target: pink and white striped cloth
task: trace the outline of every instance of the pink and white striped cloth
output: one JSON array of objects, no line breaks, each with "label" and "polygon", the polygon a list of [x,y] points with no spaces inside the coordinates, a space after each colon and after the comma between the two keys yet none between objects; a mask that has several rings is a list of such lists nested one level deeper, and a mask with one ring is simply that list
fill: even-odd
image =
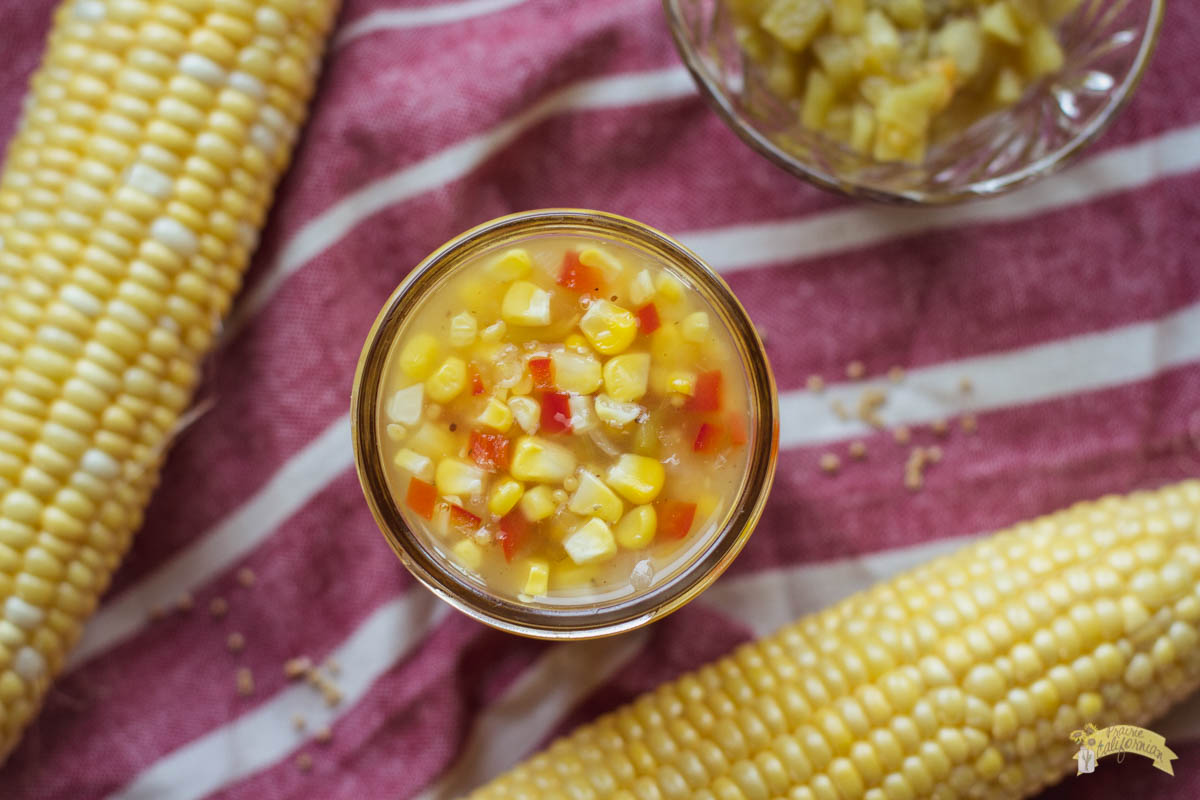
[{"label": "pink and white striped cloth", "polygon": [[[0,773],[0,796],[8,800],[449,798],[506,768],[554,736],[771,628],[952,546],[952,537],[983,532],[1087,498],[1200,474],[1200,73],[1194,67],[1200,10],[1185,2],[1171,6],[1159,50],[1140,92],[1111,131],[1071,170],[1004,199],[950,210],[900,210],[859,206],[797,182],[743,146],[702,103],[677,58],[656,0],[347,0],[308,127],[280,192],[240,305],[200,394],[215,406],[178,440],[135,547],[37,723]],[[774,494],[757,532],[728,575],[692,605],[646,630],[604,642],[557,646],[502,635],[448,611],[410,578],[377,533],[352,472],[347,407],[355,359],[376,310],[413,264],[451,235],[501,213],[554,205],[600,208],[635,217],[679,236],[724,273],[767,336],[782,395],[783,449]],[[856,358],[877,376],[896,363],[911,368],[883,414],[929,441],[927,422],[972,410],[980,420],[975,437],[952,433],[919,494],[902,487],[904,447],[840,419],[802,387],[811,373],[835,383]],[[1102,765],[1103,776],[1070,778],[1049,797],[1200,797],[1200,703],[1157,726],[1180,756],[1173,779],[1137,758]],[[1,0],[0,138],[9,135],[49,23],[52,3]],[[281,665],[300,653],[339,661],[343,703],[330,709],[310,687],[287,682]],[[865,436],[870,455],[831,479],[817,469],[819,453]],[[151,622],[149,611],[192,592],[197,609]],[[254,671],[254,695],[238,696],[233,675],[243,665]],[[205,610],[214,597],[227,598],[231,611],[218,621]],[[234,631],[245,635],[245,650],[234,656],[224,644]],[[242,566],[258,575],[251,589],[235,578]],[[969,397],[957,392],[963,374],[975,383]],[[301,752],[313,759],[306,773],[294,763]],[[312,739],[327,724],[331,741]]]}]

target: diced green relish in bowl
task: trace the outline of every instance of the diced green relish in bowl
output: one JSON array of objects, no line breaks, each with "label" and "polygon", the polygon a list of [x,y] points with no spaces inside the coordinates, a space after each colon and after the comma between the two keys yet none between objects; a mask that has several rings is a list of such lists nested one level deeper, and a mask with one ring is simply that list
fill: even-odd
[{"label": "diced green relish in bowl", "polygon": [[778,444],[778,410],[775,386],[760,338],[745,311],[724,282],[694,254],[649,226],[604,212],[549,208],[500,218],[463,233],[428,256],[394,292],[375,321],[360,358],[351,401],[356,467],[368,503],[384,536],[408,569],[440,597],[480,621],[510,632],[544,638],[591,638],[630,630],[669,613],[699,594],[734,560],[759,518],[772,480]]}]

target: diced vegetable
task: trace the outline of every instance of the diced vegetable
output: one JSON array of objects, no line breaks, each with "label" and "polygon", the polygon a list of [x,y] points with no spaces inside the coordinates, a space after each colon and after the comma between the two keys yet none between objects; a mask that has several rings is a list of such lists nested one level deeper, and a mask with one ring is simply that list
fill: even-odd
[{"label": "diced vegetable", "polygon": [[591,303],[578,324],[581,330],[595,349],[605,355],[612,355],[622,352],[631,345],[637,334],[637,319],[631,312],[606,299],[598,299]]},{"label": "diced vegetable", "polygon": [[413,512],[427,520],[432,520],[434,508],[437,497],[437,490],[433,485],[413,476],[409,483],[406,495],[406,504]]},{"label": "diced vegetable", "polygon": [[657,515],[652,505],[641,505],[632,509],[621,518],[617,525],[616,532],[616,540],[621,547],[634,550],[643,549],[651,544],[654,538],[657,527]]},{"label": "diced vegetable", "polygon": [[604,276],[601,270],[583,264],[580,260],[579,254],[573,251],[569,251],[564,256],[557,283],[567,289],[580,294],[601,291],[604,281]]},{"label": "diced vegetable", "polygon": [[761,25],[786,47],[795,52],[803,50],[820,31],[829,17],[829,4],[822,0],[770,0],[761,20]]},{"label": "diced vegetable", "polygon": [[636,504],[645,504],[654,500],[661,490],[665,481],[665,471],[661,463],[654,459],[634,454],[622,454],[610,468],[607,475],[607,483],[629,502]]},{"label": "diced vegetable", "polygon": [[618,280],[625,269],[619,259],[607,250],[597,247],[586,247],[579,252],[579,261],[585,266],[599,270],[607,281]]},{"label": "diced vegetable", "polygon": [[595,425],[596,420],[591,397],[584,395],[571,395],[568,399],[568,407],[570,418],[570,429],[572,433],[582,433],[591,430]]},{"label": "diced vegetable", "polygon": [[670,273],[665,271],[658,274],[655,280],[655,293],[668,303],[679,303],[684,297],[684,285]]},{"label": "diced vegetable", "polygon": [[423,384],[418,383],[397,391],[391,397],[387,405],[387,415],[394,422],[406,425],[415,425],[421,418],[423,403],[424,388]]},{"label": "diced vegetable", "polygon": [[624,507],[619,497],[596,475],[586,470],[581,470],[578,475],[579,486],[570,497],[567,507],[569,511],[584,516],[594,516],[611,523],[616,523],[621,517]]},{"label": "diced vegetable", "polygon": [[517,281],[510,286],[502,301],[501,313],[504,320],[509,324],[531,327],[543,327],[550,324],[551,318],[549,293],[532,283],[525,281]]},{"label": "diced vegetable", "polygon": [[722,431],[720,426],[706,422],[700,425],[693,442],[693,451],[703,453],[710,453],[714,452],[720,448],[722,436]]},{"label": "diced vegetable", "polygon": [[1062,49],[1050,28],[1045,25],[1038,25],[1029,31],[1022,48],[1022,64],[1025,75],[1033,80],[1056,72],[1062,68],[1065,58]]},{"label": "diced vegetable", "polygon": [[1010,45],[1019,45],[1022,37],[1020,26],[1007,2],[1002,0],[986,7],[980,17],[980,24],[983,31]]},{"label": "diced vegetable", "polygon": [[548,591],[549,585],[550,567],[547,561],[540,559],[531,559],[527,566],[526,579],[523,594],[533,597],[544,596]]},{"label": "diced vegetable", "polygon": [[494,485],[490,494],[488,502],[488,509],[491,514],[502,517],[509,513],[516,505],[524,493],[524,489],[520,483],[510,478],[503,478]]},{"label": "diced vegetable", "polygon": [[499,520],[499,531],[496,537],[501,546],[506,561],[511,562],[514,556],[520,549],[527,539],[532,525],[523,513],[508,513]]},{"label": "diced vegetable", "polygon": [[498,342],[503,338],[507,331],[507,327],[505,321],[498,321],[484,328],[480,335],[480,340],[484,342]]},{"label": "diced vegetable", "polygon": [[411,449],[435,459],[439,459],[446,453],[458,451],[456,437],[442,426],[429,421],[424,421],[406,442],[407,446]]},{"label": "diced vegetable", "polygon": [[[640,306],[649,302],[654,298],[655,292],[655,287],[654,282],[649,270],[641,270],[630,284],[630,298],[633,303]],[[654,314],[657,318],[657,309]]]},{"label": "diced vegetable", "polygon": [[695,395],[697,382],[697,374],[691,371],[679,370],[674,370],[669,373],[667,377],[667,390],[688,397]]},{"label": "diced vegetable", "polygon": [[550,386],[539,386],[535,375],[535,386],[540,389],[556,389],[560,391],[579,394],[591,394],[599,388],[602,382],[601,363],[591,353],[581,353],[564,349],[554,351],[551,355],[553,370],[553,378]]},{"label": "diced vegetable", "polygon": [[462,566],[469,570],[474,571],[478,570],[483,562],[483,551],[481,547],[470,539],[464,539],[455,543],[451,549],[456,559],[460,562]]},{"label": "diced vegetable", "polygon": [[497,282],[505,283],[526,277],[532,270],[533,262],[531,256],[525,249],[515,248],[506,251],[488,263],[484,269],[487,275]]},{"label": "diced vegetable", "polygon": [[702,343],[708,339],[710,324],[708,314],[703,311],[696,311],[686,316],[681,323],[681,334],[685,341],[696,343]]},{"label": "diced vegetable", "polygon": [[722,373],[718,370],[701,373],[697,378],[695,392],[688,404],[689,410],[700,413],[720,412],[722,404]]},{"label": "diced vegetable", "polygon": [[467,347],[475,342],[477,333],[477,321],[474,315],[467,311],[464,311],[450,319],[448,337],[451,344],[456,347]]},{"label": "diced vegetable", "polygon": [[452,530],[460,535],[469,536],[479,529],[481,522],[481,518],[458,505],[451,505],[449,511],[449,523]]},{"label": "diced vegetable", "polygon": [[477,421],[501,433],[505,433],[510,429],[513,422],[514,416],[509,406],[492,396],[488,401],[482,413],[477,417]]},{"label": "diced vegetable", "polygon": [[746,421],[742,416],[735,412],[730,412],[727,418],[727,429],[729,433],[730,441],[731,445],[735,447],[742,446],[748,442],[748,437]]},{"label": "diced vegetable", "polygon": [[661,320],[656,306],[652,303],[648,303],[637,310],[640,331],[644,334],[648,335],[661,328]]},{"label": "diced vegetable", "polygon": [[433,372],[440,354],[440,347],[436,338],[429,333],[420,333],[413,336],[402,349],[399,360],[402,371],[410,378],[417,381],[422,381]]},{"label": "diced vegetable", "polygon": [[648,353],[627,353],[607,359],[603,367],[603,374],[605,390],[610,397],[619,402],[628,402],[636,400],[645,395],[648,387],[651,358]]},{"label": "diced vegetable", "polygon": [[519,502],[520,511],[528,521],[533,522],[541,521],[554,513],[557,507],[553,497],[553,490],[544,485],[539,485],[524,493]]},{"label": "diced vegetable", "polygon": [[597,417],[608,425],[617,428],[621,428],[635,421],[645,413],[645,407],[631,402],[621,402],[614,400],[606,394],[600,393],[595,398],[594,407]]},{"label": "diced vegetable", "polygon": [[486,476],[481,468],[456,458],[444,458],[437,464],[435,480],[437,491],[443,495],[456,495],[473,496],[482,494]]},{"label": "diced vegetable", "polygon": [[448,357],[434,372],[426,381],[426,391],[431,399],[439,403],[448,403],[456,397],[467,387],[467,365],[462,359],[455,357]]},{"label": "diced vegetable", "polygon": [[555,381],[553,361],[548,357],[537,357],[529,359],[528,364],[534,388],[543,391],[553,391],[555,387]]},{"label": "diced vegetable", "polygon": [[543,433],[569,433],[571,429],[571,413],[568,394],[558,392],[547,392],[542,395],[540,418],[540,427]]},{"label": "diced vegetable", "polygon": [[673,501],[663,502],[659,516],[659,528],[664,537],[671,539],[680,539],[686,537],[691,530],[696,512],[696,503]]},{"label": "diced vegetable", "polygon": [[616,542],[609,526],[602,519],[592,518],[568,535],[563,542],[563,547],[573,562],[580,565],[605,561],[615,556],[617,549]]},{"label": "diced vegetable", "polygon": [[397,451],[393,459],[394,464],[414,477],[429,481],[434,476],[433,463],[431,459],[408,448],[403,448]]},{"label": "diced vegetable", "polygon": [[512,459],[511,471],[514,478],[523,481],[550,483],[560,483],[574,472],[576,467],[576,457],[570,450],[540,437],[526,436],[517,440]]},{"label": "diced vegetable", "polygon": [[537,432],[540,423],[541,407],[535,400],[524,396],[509,398],[508,406],[518,424],[524,432],[531,435]]},{"label": "diced vegetable", "polygon": [[509,454],[509,440],[502,435],[481,432],[473,429],[470,436],[469,449],[470,458],[482,469],[493,472],[507,468]]}]

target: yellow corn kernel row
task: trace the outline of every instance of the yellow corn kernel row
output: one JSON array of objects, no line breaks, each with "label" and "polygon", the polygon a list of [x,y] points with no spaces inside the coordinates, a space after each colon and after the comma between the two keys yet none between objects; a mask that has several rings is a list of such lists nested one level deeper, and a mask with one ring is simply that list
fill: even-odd
[{"label": "yellow corn kernel row", "polygon": [[0,178],[0,759],[13,748],[105,587],[137,527],[177,421],[190,400],[202,359],[237,288],[311,94],[324,39],[337,8],[333,0],[68,0],[57,10],[49,44]]},{"label": "yellow corn kernel row", "polygon": [[1029,796],[1073,769],[1071,732],[1085,725],[1144,724],[1200,685],[1200,480],[1158,490],[1085,503],[1007,530],[852,597],[678,679],[587,725],[472,795],[473,800],[553,798],[695,798],[699,800],[903,800],[944,797],[1015,798]]}]

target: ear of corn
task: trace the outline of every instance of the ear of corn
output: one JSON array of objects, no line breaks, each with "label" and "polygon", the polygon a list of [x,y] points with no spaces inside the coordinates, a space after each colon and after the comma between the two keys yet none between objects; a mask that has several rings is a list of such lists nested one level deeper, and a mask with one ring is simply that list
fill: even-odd
[{"label": "ear of corn", "polygon": [[337,5],[331,0],[269,0],[265,2],[89,2],[64,2],[56,14],[49,45],[0,177],[0,707],[0,759],[15,745],[137,529],[179,416],[191,400],[199,365],[236,290],[305,111],[323,42]]},{"label": "ear of corn", "polygon": [[605,798],[680,798],[896,800],[914,798],[1017,798],[1031,795],[1075,768],[1071,732],[1085,725],[1145,724],[1200,684],[1200,523],[1200,480],[1159,490],[1087,503],[1012,528],[803,619],[601,717],[472,795],[475,800],[572,797]]}]

